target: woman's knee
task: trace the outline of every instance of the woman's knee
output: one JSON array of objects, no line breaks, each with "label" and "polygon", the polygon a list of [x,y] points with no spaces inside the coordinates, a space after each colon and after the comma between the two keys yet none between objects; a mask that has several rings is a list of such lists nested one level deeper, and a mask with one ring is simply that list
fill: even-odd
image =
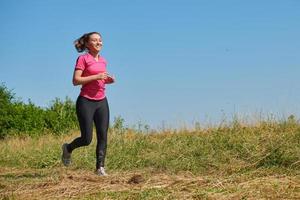
[{"label": "woman's knee", "polygon": [[87,146],[91,143],[92,139],[93,138],[81,138],[81,142],[83,146]]},{"label": "woman's knee", "polygon": [[97,137],[102,140],[106,140],[107,138],[107,129],[101,129],[97,131]]}]

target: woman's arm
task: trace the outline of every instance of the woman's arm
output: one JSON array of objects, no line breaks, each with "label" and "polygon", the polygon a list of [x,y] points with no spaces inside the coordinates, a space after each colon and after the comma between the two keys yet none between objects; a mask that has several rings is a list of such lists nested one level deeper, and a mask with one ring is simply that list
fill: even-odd
[{"label": "woman's arm", "polygon": [[108,75],[107,72],[101,73],[94,75],[83,77],[82,76],[83,71],[81,70],[75,70],[73,76],[73,84],[74,86],[79,85],[83,85],[92,81],[97,80],[104,80],[106,79]]}]

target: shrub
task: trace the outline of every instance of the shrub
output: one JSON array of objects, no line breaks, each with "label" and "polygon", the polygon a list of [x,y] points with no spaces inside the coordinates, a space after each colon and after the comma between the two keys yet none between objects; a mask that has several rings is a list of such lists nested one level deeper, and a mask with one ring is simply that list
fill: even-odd
[{"label": "shrub", "polygon": [[53,101],[49,108],[42,108],[33,104],[31,100],[26,104],[16,98],[15,94],[10,90],[2,83],[0,86],[0,139],[10,135],[40,135],[46,132],[51,132],[55,134],[62,134],[68,131],[77,127],[77,120],[75,110],[75,104],[70,98],[66,97],[65,102],[57,98]]}]

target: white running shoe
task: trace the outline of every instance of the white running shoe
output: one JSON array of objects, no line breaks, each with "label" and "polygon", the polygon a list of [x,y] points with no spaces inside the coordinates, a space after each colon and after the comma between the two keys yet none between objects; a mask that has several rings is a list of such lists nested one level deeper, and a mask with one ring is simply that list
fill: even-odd
[{"label": "white running shoe", "polygon": [[109,175],[105,172],[105,168],[104,167],[100,167],[100,168],[96,170],[96,174],[100,176],[107,176]]}]

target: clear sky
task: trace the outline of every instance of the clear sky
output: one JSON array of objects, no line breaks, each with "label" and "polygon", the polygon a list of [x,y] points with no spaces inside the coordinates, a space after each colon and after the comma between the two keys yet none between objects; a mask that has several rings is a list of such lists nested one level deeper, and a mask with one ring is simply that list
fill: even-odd
[{"label": "clear sky", "polygon": [[116,116],[121,115],[129,125],[140,121],[155,128],[163,125],[176,127],[193,124],[196,120],[201,123],[220,122],[224,116],[230,120],[234,114],[242,116],[256,116],[260,113],[281,117],[291,114],[300,115],[300,0],[253,0],[249,1],[233,0],[124,0],[112,0],[108,1],[92,0],[77,1],[71,0],[1,0],[0,5],[0,55],[1,65],[0,80],[26,103],[29,98],[38,106],[49,106],[51,101],[58,97],[63,99],[67,96],[75,101],[80,91],[80,87],[74,87],[71,82],[75,62],[78,55],[72,42],[86,32],[97,31],[102,34],[104,43],[103,49],[100,54],[108,61],[108,71],[116,76],[117,84],[107,86],[107,94],[111,111],[111,120]]}]

